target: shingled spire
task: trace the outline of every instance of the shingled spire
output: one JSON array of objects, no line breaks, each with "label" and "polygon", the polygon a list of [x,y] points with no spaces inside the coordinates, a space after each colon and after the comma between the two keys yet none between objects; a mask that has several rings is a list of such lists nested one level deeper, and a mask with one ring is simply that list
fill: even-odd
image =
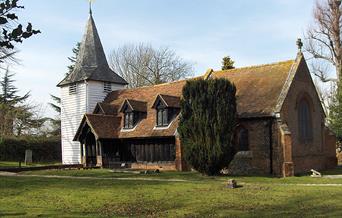
[{"label": "shingled spire", "polygon": [[128,84],[125,80],[110,69],[98,34],[97,29],[90,10],[89,20],[88,21],[83,39],[74,69],[71,73],[62,80],[57,86],[62,86],[73,83],[86,80],[91,80],[108,82],[122,84]]}]

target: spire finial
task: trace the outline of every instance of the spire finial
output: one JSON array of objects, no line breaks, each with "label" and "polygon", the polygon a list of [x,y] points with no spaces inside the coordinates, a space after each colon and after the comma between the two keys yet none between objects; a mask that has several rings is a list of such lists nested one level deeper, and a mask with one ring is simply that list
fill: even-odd
[{"label": "spire finial", "polygon": [[95,0],[88,0],[89,2],[89,14],[92,15],[92,2]]},{"label": "spire finial", "polygon": [[303,44],[301,38],[298,38],[296,44],[298,46],[298,50],[301,51],[302,51]]}]

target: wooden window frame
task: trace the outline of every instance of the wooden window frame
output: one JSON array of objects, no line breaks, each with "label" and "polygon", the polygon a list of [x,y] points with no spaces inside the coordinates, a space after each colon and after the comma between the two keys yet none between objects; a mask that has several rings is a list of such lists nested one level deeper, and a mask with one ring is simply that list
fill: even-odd
[{"label": "wooden window frame", "polygon": [[168,116],[169,118],[168,109],[169,108],[162,106],[157,106],[156,111],[157,112],[156,117],[156,126],[159,127],[167,127],[169,125],[169,121]]},{"label": "wooden window frame", "polygon": [[133,129],[135,126],[135,116],[133,111],[126,111],[124,114],[124,129]]}]

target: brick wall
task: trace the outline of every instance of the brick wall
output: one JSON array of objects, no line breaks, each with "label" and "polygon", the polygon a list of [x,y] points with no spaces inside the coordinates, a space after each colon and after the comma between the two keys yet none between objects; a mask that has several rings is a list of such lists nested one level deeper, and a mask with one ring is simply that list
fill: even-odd
[{"label": "brick wall", "polygon": [[[271,118],[260,119],[240,120],[240,127],[243,127],[248,130],[249,134],[249,145],[248,160],[248,164],[241,162],[246,162],[246,158],[240,158],[244,155],[237,154],[231,164],[234,164],[234,166],[230,166],[231,174],[237,174],[241,175],[245,174],[268,175],[271,173],[271,158],[272,160],[272,174],[278,175],[280,172],[280,168],[281,160],[279,160],[279,153],[281,150],[278,146],[277,130],[275,120]],[[271,124],[272,131],[270,132],[270,126]],[[272,148],[269,146],[272,141]],[[236,150],[239,147],[235,144]],[[271,138],[270,133],[272,133]]]},{"label": "brick wall", "polygon": [[[311,169],[315,169],[319,170],[332,167],[334,161],[330,158],[336,154],[331,148],[334,144],[334,136],[326,137],[325,130],[325,116],[320,104],[321,104],[315,88],[311,79],[309,71],[305,62],[303,60],[298,67],[298,70],[295,76],[285,100],[281,112],[281,121],[287,125],[291,133],[292,143],[292,155],[295,174],[307,172]],[[303,142],[299,139],[298,110],[297,106],[299,101],[304,98],[309,102],[311,113],[312,123],[313,139],[308,142]]]}]

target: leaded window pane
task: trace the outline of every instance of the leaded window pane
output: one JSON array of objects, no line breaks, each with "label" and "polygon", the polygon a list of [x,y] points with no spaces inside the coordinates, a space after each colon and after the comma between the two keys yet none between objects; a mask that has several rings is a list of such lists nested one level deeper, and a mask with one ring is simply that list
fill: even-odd
[{"label": "leaded window pane", "polygon": [[164,109],[162,113],[163,119],[162,121],[164,126],[167,126],[168,124],[168,110],[166,109]]},{"label": "leaded window pane", "polygon": [[298,112],[298,118],[299,126],[298,124],[299,130],[299,136],[301,140],[305,142],[311,140],[312,138],[312,129],[310,108],[308,102],[304,100],[302,100],[299,105]]},{"label": "leaded window pane", "polygon": [[162,126],[163,114],[163,110],[161,109],[157,111],[157,124],[158,126]]}]

